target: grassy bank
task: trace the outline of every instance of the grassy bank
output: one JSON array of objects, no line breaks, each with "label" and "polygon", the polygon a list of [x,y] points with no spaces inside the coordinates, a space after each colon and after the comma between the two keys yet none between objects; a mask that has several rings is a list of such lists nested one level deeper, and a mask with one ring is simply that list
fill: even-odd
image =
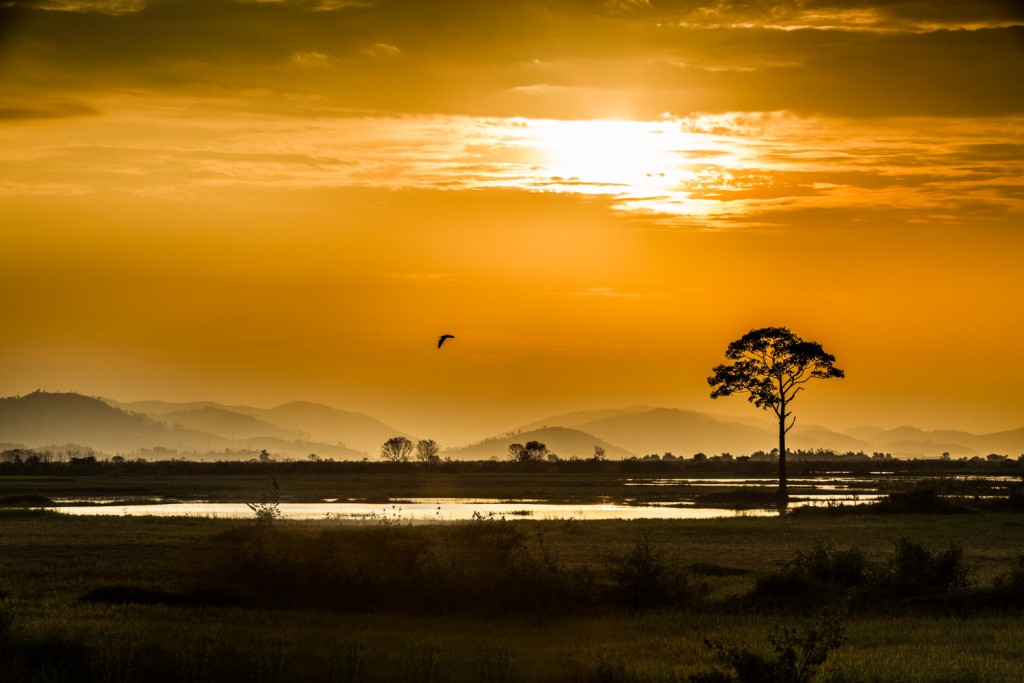
[{"label": "grassy bank", "polygon": [[[479,681],[681,681],[722,666],[704,640],[718,641],[770,654],[769,635],[783,624],[802,628],[818,618],[817,607],[785,593],[782,601],[802,605],[790,611],[753,598],[768,578],[789,577],[786,591],[810,590],[792,579],[794,559],[820,546],[832,552],[855,548],[878,575],[862,595],[882,595],[877,604],[861,601],[843,619],[845,640],[817,674],[820,681],[1019,681],[1024,622],[1015,603],[987,599],[1000,577],[1009,576],[1022,549],[1021,518],[1013,514],[933,515],[797,516],[682,522],[480,522],[427,527],[342,526],[325,523],[256,523],[213,519],[81,518],[34,511],[0,513],[0,589],[4,594],[2,647],[7,674],[19,680],[180,681],[250,680]],[[969,586],[945,588],[908,601],[876,589],[889,575],[899,539],[910,539],[937,558],[955,544],[969,573]],[[629,596],[650,594],[652,585],[674,585],[656,604],[638,603]]]}]

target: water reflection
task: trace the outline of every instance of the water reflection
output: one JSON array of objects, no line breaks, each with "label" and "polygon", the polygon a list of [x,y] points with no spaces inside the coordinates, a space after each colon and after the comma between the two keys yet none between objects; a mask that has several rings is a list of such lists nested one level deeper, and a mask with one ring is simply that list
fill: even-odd
[{"label": "water reflection", "polygon": [[[348,523],[414,524],[460,522],[485,519],[570,520],[631,520],[640,519],[687,520],[729,518],[741,516],[775,516],[781,511],[770,501],[778,480],[773,477],[738,478],[640,477],[622,481],[627,486],[652,488],[645,492],[638,488],[635,500],[586,503],[557,503],[541,499],[423,498],[370,502],[331,498],[313,502],[279,504],[281,515],[284,519]],[[52,509],[69,515],[183,516],[240,519],[253,518],[253,511],[244,503],[169,500],[145,498],[97,499],[58,499]],[[831,476],[798,476],[789,478],[789,498],[786,509],[808,506],[850,505],[868,504],[885,498],[893,481],[899,477],[858,476],[838,471]],[[954,475],[940,478],[945,481],[986,481],[997,484],[1019,481],[1019,476]],[[991,497],[992,491],[976,491],[974,497]],[[695,495],[703,488],[721,489]],[[920,477],[906,477],[907,482],[917,481]]]},{"label": "water reflection", "polygon": [[[413,524],[458,522],[485,519],[572,520],[610,520],[665,519],[688,520],[777,515],[775,509],[757,509],[739,510],[699,506],[683,501],[653,505],[583,504],[558,504],[526,500],[446,499],[413,499],[393,504],[327,501],[314,503],[280,503],[281,518],[293,520],[316,520],[346,522]],[[107,515],[124,516],[178,516],[224,518],[252,518],[253,512],[243,503],[184,502],[128,504],[86,504],[72,505],[65,502],[52,507],[55,511],[65,514],[85,516]],[[803,496],[789,504],[791,508],[837,500],[835,496]]]},{"label": "water reflection", "polygon": [[[678,477],[661,477],[659,478],[631,478],[624,481],[624,486],[693,486],[697,487],[748,486],[773,486],[778,484],[778,477],[750,478],[700,478]],[[876,487],[880,483],[877,478],[862,476],[831,476],[827,477],[787,477],[788,486],[811,486],[817,488],[831,486],[837,488],[866,487]],[[994,479],[987,477],[978,477],[982,479]]]}]

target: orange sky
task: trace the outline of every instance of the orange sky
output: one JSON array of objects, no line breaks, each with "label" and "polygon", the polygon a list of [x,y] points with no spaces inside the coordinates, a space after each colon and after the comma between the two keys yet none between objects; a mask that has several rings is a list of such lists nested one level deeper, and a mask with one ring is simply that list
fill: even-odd
[{"label": "orange sky", "polygon": [[[267,406],[299,398],[369,413],[405,430],[453,445],[557,412],[644,403],[757,418],[742,398],[711,402],[705,379],[730,342],[755,326],[784,325],[834,354],[847,379],[812,386],[796,408],[801,423],[999,430],[1024,425],[1024,276],[1024,7],[1014,0],[911,2],[870,0],[485,2],[390,0],[33,0],[0,6],[0,312],[0,395],[69,390],[119,399],[211,400]],[[457,335],[441,352],[434,347],[440,333]]]}]

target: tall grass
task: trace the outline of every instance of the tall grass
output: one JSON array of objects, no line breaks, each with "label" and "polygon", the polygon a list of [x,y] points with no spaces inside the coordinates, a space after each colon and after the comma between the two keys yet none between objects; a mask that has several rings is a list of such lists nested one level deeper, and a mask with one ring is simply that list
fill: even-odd
[{"label": "tall grass", "polygon": [[[166,683],[266,680],[379,682],[418,679],[450,683],[488,681],[677,683],[713,668],[732,674],[704,645],[705,639],[774,657],[769,636],[780,629],[797,628],[822,605],[812,590],[851,608],[844,645],[831,653],[814,680],[838,683],[877,681],[1020,681],[1021,624],[1024,563],[1018,558],[1020,523],[1016,516],[988,515],[751,519],[685,524],[649,522],[574,523],[486,522],[438,527],[351,527],[280,522],[265,527],[222,520],[87,519],[34,516],[0,521],[0,590],[7,593],[0,612],[0,681],[129,680]],[[634,601],[626,597],[656,594],[681,575],[692,589],[707,582],[710,592],[679,600]],[[896,587],[922,566],[931,577],[909,597]],[[112,602],[78,601],[95,587]],[[768,592],[773,576],[791,580]],[[964,575],[957,567],[985,569]],[[814,540],[846,542],[838,548]]]}]

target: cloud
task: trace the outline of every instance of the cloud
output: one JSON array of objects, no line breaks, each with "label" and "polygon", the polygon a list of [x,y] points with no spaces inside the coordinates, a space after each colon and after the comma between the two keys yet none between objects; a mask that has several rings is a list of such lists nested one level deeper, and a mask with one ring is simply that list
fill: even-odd
[{"label": "cloud", "polygon": [[652,9],[653,7],[651,0],[605,0],[605,7],[614,11],[627,11],[641,9]]},{"label": "cloud", "polygon": [[449,273],[437,272],[415,273],[417,272],[404,272],[402,273],[387,273],[385,277],[398,280],[416,283],[428,283],[446,280],[450,280],[451,276]]},{"label": "cloud", "polygon": [[[185,99],[176,110],[163,110],[158,124],[150,111],[76,119],[66,131],[41,129],[0,154],[10,184],[4,194],[66,193],[68,186],[145,195],[205,193],[239,189],[385,188],[414,191],[466,191],[491,189],[568,196],[598,202],[622,216],[650,221],[667,228],[719,229],[779,222],[784,215],[819,210],[874,213],[882,207],[915,218],[949,214],[980,222],[1024,216],[1024,164],[1019,153],[1024,131],[1024,116],[987,118],[982,126],[969,119],[841,120],[779,112],[708,115],[651,122],[537,120],[440,116],[374,116],[298,119],[246,112],[222,112],[216,117],[196,117]],[[104,144],[81,143],[117,129],[118,137]]]},{"label": "cloud", "polygon": [[1024,81],[1024,7],[1016,2],[871,2],[867,0],[807,0],[784,2],[670,0],[605,4],[572,0],[561,3],[382,0],[371,4],[355,2],[187,0],[171,3],[117,2],[100,14],[98,2],[50,0],[0,9],[5,30],[0,70],[9,94],[18,95],[44,83],[59,97],[109,89],[138,89],[222,98],[226,91],[260,93],[249,108],[315,103],[316,107],[398,112],[565,118],[609,117],[654,118],[662,112],[790,111],[864,117],[895,115],[994,115],[1024,111],[1024,91],[1007,85]]},{"label": "cloud", "polygon": [[301,51],[291,54],[291,61],[296,64],[306,67],[318,67],[327,65],[331,62],[331,58],[325,53],[314,51]]},{"label": "cloud", "polygon": [[611,287],[593,287],[582,291],[573,292],[574,296],[591,297],[635,299],[649,297],[653,295],[636,292],[631,292],[621,291]]},{"label": "cloud", "polygon": [[402,50],[396,46],[385,43],[378,42],[371,45],[363,50],[363,53],[371,57],[382,58],[395,57],[401,54]]},{"label": "cloud", "polygon": [[41,119],[55,119],[95,115],[100,113],[97,109],[85,103],[68,101],[18,102],[0,100],[0,121],[34,120]]},{"label": "cloud", "polygon": [[889,2],[874,0],[718,0],[714,2],[667,2],[658,6],[682,26],[702,28],[770,28],[790,31],[801,29],[835,29],[847,31],[922,32],[946,29],[971,29],[1005,27],[1024,24],[1024,8],[1014,0],[980,0],[976,2],[962,2],[958,0],[939,0],[928,2],[913,0],[896,0]]},{"label": "cloud", "polygon": [[111,15],[121,15],[141,11],[147,3],[147,0],[27,0],[14,3],[16,7],[29,8],[48,11],[86,13],[95,13]]}]

